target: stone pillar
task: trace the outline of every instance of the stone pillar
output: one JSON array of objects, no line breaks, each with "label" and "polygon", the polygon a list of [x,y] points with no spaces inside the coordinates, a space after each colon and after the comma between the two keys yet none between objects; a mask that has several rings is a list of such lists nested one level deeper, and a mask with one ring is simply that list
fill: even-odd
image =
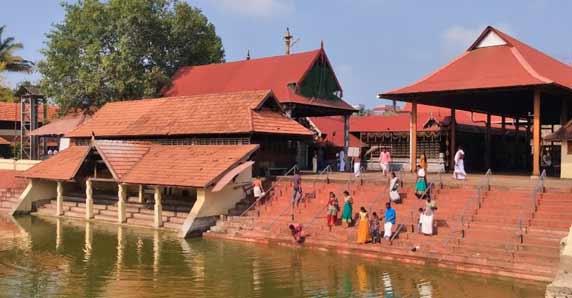
[{"label": "stone pillar", "polygon": [[485,158],[484,156],[485,164],[485,170],[492,169],[491,150],[491,114],[487,112],[486,116],[485,137]]},{"label": "stone pillar", "polygon": [[56,199],[56,216],[61,216],[64,214],[63,207],[63,182],[59,181],[57,181],[57,186],[56,190],[57,194]]},{"label": "stone pillar", "polygon": [[145,203],[144,196],[144,194],[143,185],[139,185],[138,196],[138,203],[143,204]]},{"label": "stone pillar", "polygon": [[162,207],[161,202],[162,198],[161,193],[159,187],[156,186],[154,190],[154,228],[158,228],[162,226]]},{"label": "stone pillar", "polygon": [[122,223],[126,222],[126,186],[123,184],[118,184],[118,214],[118,223]]},{"label": "stone pillar", "polygon": [[533,171],[532,176],[540,176],[540,167],[541,133],[541,94],[540,89],[534,89],[534,106],[533,129]]},{"label": "stone pillar", "polygon": [[417,147],[417,130],[416,132],[417,126],[417,105],[416,101],[411,103],[412,107],[410,121],[410,168],[411,172],[415,172],[416,170]]},{"label": "stone pillar", "polygon": [[449,159],[450,169],[453,170],[454,168],[455,163],[454,158],[455,160],[456,146],[456,109],[452,108],[454,109],[451,109],[450,122],[450,140]]},{"label": "stone pillar", "polygon": [[[349,143],[349,133],[350,117],[349,115],[345,115],[344,118],[344,149],[346,162],[345,163],[347,169],[348,165],[349,164],[350,164],[348,156],[348,152],[350,144]],[[353,165],[350,165],[350,169],[351,169]]]},{"label": "stone pillar", "polygon": [[93,210],[93,194],[92,181],[88,179],[87,181],[86,179],[86,210],[85,219],[88,220],[92,219],[94,217]]}]

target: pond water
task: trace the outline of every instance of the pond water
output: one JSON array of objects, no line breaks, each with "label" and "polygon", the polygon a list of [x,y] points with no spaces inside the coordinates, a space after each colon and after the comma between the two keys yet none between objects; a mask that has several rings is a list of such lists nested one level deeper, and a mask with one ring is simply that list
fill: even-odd
[{"label": "pond water", "polygon": [[545,284],[461,274],[434,268],[383,262],[377,260],[316,251],[308,249],[268,246],[228,241],[195,239],[183,240],[168,232],[129,228],[112,225],[27,216],[16,218],[0,218],[0,297],[255,297],[488,297],[544,297]]}]

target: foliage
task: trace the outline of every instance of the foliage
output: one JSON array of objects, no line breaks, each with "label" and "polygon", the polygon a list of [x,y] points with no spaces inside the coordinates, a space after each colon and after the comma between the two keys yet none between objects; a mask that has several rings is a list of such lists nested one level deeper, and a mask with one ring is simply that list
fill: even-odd
[{"label": "foliage", "polygon": [[14,54],[14,52],[24,47],[21,43],[16,43],[14,37],[8,37],[4,39],[2,36],[4,32],[5,26],[0,26],[0,72],[6,71],[21,72],[31,72],[33,69],[33,63],[24,59],[21,57]]},{"label": "foliage", "polygon": [[41,86],[44,93],[55,100],[63,111],[74,109],[89,110],[110,101],[134,99],[159,96],[161,90],[170,83],[170,79],[181,66],[223,62],[224,52],[220,38],[216,35],[215,28],[200,11],[186,3],[173,0],[110,0],[106,1],[92,0],[84,0],[74,4],[63,4],[66,14],[63,22],[56,25],[47,35],[47,47],[42,50],[46,60],[40,63],[39,69],[43,76]]}]

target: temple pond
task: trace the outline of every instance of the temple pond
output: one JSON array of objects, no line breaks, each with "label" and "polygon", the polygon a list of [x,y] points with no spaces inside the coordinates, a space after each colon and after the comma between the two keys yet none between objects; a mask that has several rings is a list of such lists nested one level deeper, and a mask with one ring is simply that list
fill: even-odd
[{"label": "temple pond", "polygon": [[266,246],[229,241],[196,239],[184,240],[166,232],[52,218],[25,217],[15,218],[0,217],[0,297],[255,297],[488,297],[544,297],[545,284],[464,274],[433,268],[383,262],[377,260],[315,251],[309,249]]}]

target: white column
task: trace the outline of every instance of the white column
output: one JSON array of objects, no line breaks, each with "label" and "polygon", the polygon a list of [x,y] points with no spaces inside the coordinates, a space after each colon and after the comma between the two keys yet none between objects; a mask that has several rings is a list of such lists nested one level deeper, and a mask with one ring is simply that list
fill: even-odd
[{"label": "white column", "polygon": [[142,204],[146,203],[144,201],[144,196],[143,185],[139,185],[138,199],[138,203]]},{"label": "white column", "polygon": [[158,228],[162,226],[162,208],[161,201],[162,199],[160,189],[159,187],[155,187],[154,192],[154,202],[155,200],[154,209],[154,225],[157,229]]},{"label": "white column", "polygon": [[57,190],[56,205],[56,216],[62,216],[64,212],[63,211],[63,183],[60,181],[57,182],[57,187],[56,192]]},{"label": "white column", "polygon": [[85,219],[88,220],[92,219],[94,217],[93,212],[93,194],[92,181],[88,179],[89,180],[86,180],[86,209]]},{"label": "white column", "polygon": [[122,223],[126,222],[126,209],[125,211],[126,203],[126,186],[123,184],[118,184],[118,223]]}]

